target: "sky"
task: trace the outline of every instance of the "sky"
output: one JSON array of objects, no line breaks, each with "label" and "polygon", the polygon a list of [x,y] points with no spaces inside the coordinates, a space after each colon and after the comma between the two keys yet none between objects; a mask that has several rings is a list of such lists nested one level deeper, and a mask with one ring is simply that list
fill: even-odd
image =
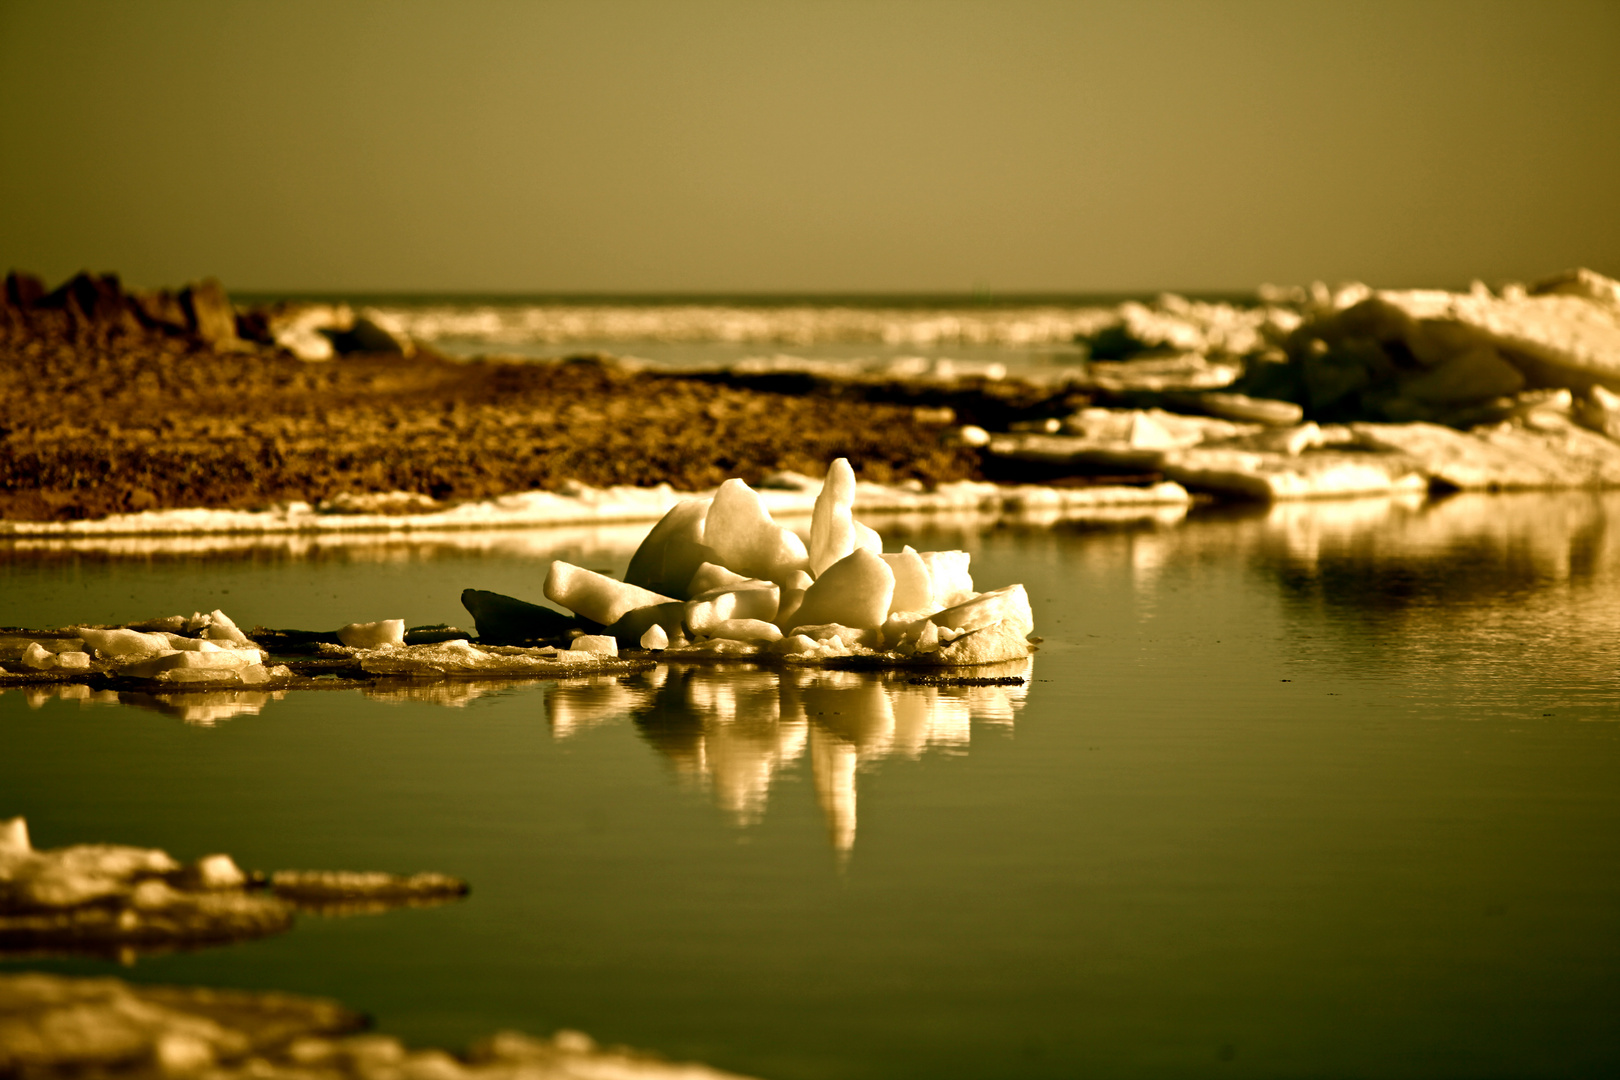
[{"label": "sky", "polygon": [[1620,277],[1620,1],[1010,0],[682,0],[309,2],[0,0],[0,262],[57,280],[85,268],[151,287],[216,275],[234,291],[598,292],[1215,292],[1318,280],[1406,287],[1528,280],[1580,264]]}]

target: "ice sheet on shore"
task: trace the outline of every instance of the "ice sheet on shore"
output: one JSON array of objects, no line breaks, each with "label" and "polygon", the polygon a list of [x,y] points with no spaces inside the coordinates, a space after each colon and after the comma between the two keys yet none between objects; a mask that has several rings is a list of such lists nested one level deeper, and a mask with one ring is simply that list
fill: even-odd
[{"label": "ice sheet on shore", "polygon": [[[401,514],[325,513],[305,502],[292,502],[261,511],[182,509],[115,515],[96,520],[60,522],[0,521],[0,541],[148,536],[195,536],[370,533],[427,534],[567,525],[609,525],[657,521],[682,500],[710,497],[712,493],[681,493],[666,484],[651,488],[619,486],[599,489],[576,484],[561,492],[528,492],[451,506],[432,512]],[[1172,507],[1188,503],[1187,493],[1173,485],[1138,487],[1057,488],[1035,484],[1002,485],[962,480],[940,485],[933,491],[862,483],[853,509],[865,514],[933,514],[963,512],[1017,515],[1026,512],[1059,512],[1079,516],[1092,512],[1113,513],[1122,509]],[[822,483],[810,478],[783,473],[761,485],[757,492],[762,506],[776,519],[809,519]]]}]

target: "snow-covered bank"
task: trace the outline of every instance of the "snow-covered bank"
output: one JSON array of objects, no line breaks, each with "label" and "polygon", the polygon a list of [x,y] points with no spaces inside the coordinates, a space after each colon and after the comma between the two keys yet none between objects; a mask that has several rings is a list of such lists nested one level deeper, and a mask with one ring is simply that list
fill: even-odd
[{"label": "snow-covered bank", "polygon": [[[401,494],[348,497],[339,505],[293,502],[257,511],[200,509],[159,510],[72,522],[0,521],[0,541],[10,540],[176,536],[373,533],[431,533],[657,521],[682,499],[694,497],[666,484],[651,488],[570,486],[563,492],[535,491],[455,504],[437,504],[414,497],[410,505],[425,507],[417,512],[400,512]],[[854,509],[868,515],[970,513],[1002,515],[1075,516],[1152,515],[1188,506],[1190,495],[1174,482],[1145,487],[1058,488],[1040,485],[1006,485],[966,481],[939,485],[934,491],[862,483]],[[762,502],[772,515],[790,520],[809,518],[823,482],[787,472],[772,477],[759,491]]]}]

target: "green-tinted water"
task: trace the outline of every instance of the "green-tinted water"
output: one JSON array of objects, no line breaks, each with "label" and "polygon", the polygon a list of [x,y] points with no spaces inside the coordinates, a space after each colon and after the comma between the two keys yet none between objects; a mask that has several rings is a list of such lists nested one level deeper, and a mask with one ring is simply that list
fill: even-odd
[{"label": "green-tinted water", "polygon": [[[969,546],[980,586],[1026,582],[1045,641],[1026,688],[927,688],[863,678],[685,671],[566,685],[464,687],[446,703],[339,692],[295,694],[234,715],[94,705],[12,691],[0,697],[0,816],[26,814],[38,847],[97,839],[160,846],[183,858],[224,850],[252,868],[435,869],[469,878],[473,896],[451,907],[301,922],[280,939],[137,962],[51,961],[33,967],[336,995],[413,1042],[458,1045],[503,1025],[544,1033],[558,1026],[766,1077],[1600,1075],[1620,1064],[1620,500],[1566,496],[1456,500],[1420,510],[1375,502],[1294,508],[1152,529],[928,527],[904,537],[919,547]],[[536,596],[552,542],[509,537],[478,544],[248,548],[190,555],[27,550],[0,556],[0,624],[109,621],[220,606],[241,623],[315,628],[377,617],[454,622],[463,585]],[[622,570],[624,537],[603,533],[558,538],[557,556]]]}]

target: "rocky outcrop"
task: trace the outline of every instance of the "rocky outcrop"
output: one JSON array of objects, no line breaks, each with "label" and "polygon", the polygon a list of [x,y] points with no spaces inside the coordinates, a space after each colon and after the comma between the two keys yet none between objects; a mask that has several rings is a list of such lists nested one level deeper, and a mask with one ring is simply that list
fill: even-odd
[{"label": "rocky outcrop", "polygon": [[290,303],[238,310],[217,278],[206,278],[175,291],[126,289],[116,274],[79,273],[52,291],[35,275],[12,270],[0,292],[0,330],[35,338],[64,338],[81,343],[89,341],[135,343],[143,339],[173,338],[216,352],[236,352],[267,348],[283,351],[304,360],[325,360],[337,355],[413,356],[417,347],[407,334],[392,325],[386,315],[367,309],[357,314],[346,304]]},{"label": "rocky outcrop", "polygon": [[[219,352],[253,348],[251,326],[241,327],[238,314],[220,282],[211,278],[189,285],[178,291],[125,289],[117,274],[79,273],[53,291],[47,291],[42,280],[32,275],[12,270],[0,295],[0,327],[41,338],[64,336],[74,341],[137,341],[143,338],[178,338]],[[239,330],[248,329],[246,337]]]}]

